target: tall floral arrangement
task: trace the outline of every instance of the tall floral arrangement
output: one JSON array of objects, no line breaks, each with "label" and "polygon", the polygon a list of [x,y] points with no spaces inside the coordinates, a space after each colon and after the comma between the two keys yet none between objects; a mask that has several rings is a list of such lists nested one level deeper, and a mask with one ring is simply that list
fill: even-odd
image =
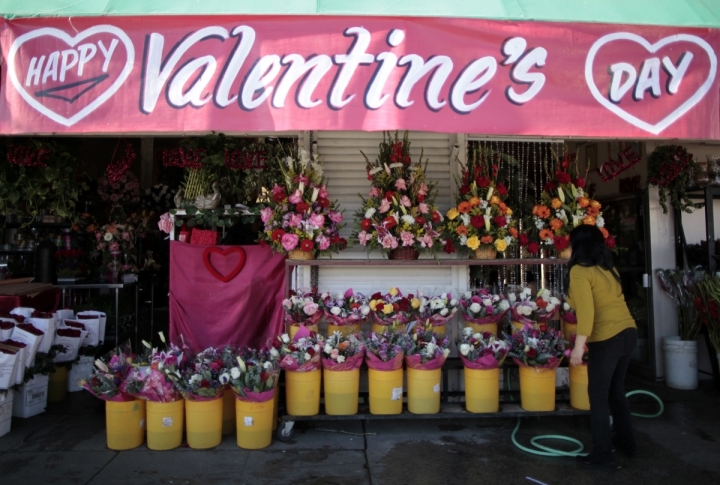
[{"label": "tall floral arrangement", "polygon": [[507,205],[508,190],[504,184],[498,181],[499,164],[478,148],[469,150],[467,165],[461,163],[461,177],[455,179],[460,188],[456,198],[456,206],[447,211],[446,235],[449,241],[445,251],[451,253],[454,249],[453,244],[474,251],[482,249],[504,253],[510,245],[516,244],[518,235],[513,209]]},{"label": "tall floral arrangement", "polygon": [[600,202],[591,198],[585,190],[587,171],[584,176],[580,175],[576,154],[567,154],[561,159],[556,161],[554,175],[546,165],[548,178],[554,178],[544,185],[539,203],[533,206],[532,213],[525,232],[519,237],[521,246],[527,247],[528,251],[535,256],[541,248],[554,248],[558,253],[569,247],[569,234],[576,227],[582,224],[597,226],[603,234],[607,247],[615,248],[615,240],[605,228],[605,222],[602,215]]},{"label": "tall floral arrangement", "polygon": [[400,140],[396,131],[394,138],[388,133],[384,133],[383,141],[379,147],[379,155],[373,163],[361,152],[366,161],[366,168],[371,187],[367,198],[362,196],[362,205],[355,214],[355,229],[351,239],[368,250],[379,249],[390,256],[394,255],[393,250],[404,248],[417,251],[425,250],[433,254],[446,243],[441,235],[443,218],[434,202],[437,196],[436,183],[426,181],[427,160],[422,164],[422,153],[417,161],[413,162],[410,156],[410,143],[407,131]]},{"label": "tall floral arrangement", "polygon": [[[100,255],[102,259],[103,267],[111,271],[118,260],[118,270],[125,273],[130,272],[136,272],[137,268],[135,264],[136,257],[134,252],[136,239],[135,226],[128,224],[121,224],[111,223],[100,227],[95,233],[96,243],[94,255]],[[121,261],[117,258],[122,254],[128,255],[126,260]]]},{"label": "tall floral arrangement", "polygon": [[268,243],[275,251],[288,253],[299,250],[305,253],[322,254],[337,252],[347,247],[347,241],[338,234],[343,225],[343,215],[337,208],[336,203],[330,200],[324,179],[322,165],[316,154],[311,157],[303,148],[298,151],[288,148],[285,156],[278,159],[284,178],[284,185],[275,184],[271,191],[271,202],[259,212],[265,229],[260,235],[260,240]]}]

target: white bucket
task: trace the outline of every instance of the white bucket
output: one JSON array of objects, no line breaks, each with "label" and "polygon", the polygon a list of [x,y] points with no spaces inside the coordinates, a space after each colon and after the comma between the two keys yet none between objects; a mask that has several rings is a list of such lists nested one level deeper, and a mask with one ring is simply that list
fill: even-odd
[{"label": "white bucket", "polygon": [[682,341],[679,336],[673,336],[663,338],[663,347],[665,363],[665,377],[667,386],[676,389],[696,389],[698,385],[697,356],[698,350],[696,341]]},{"label": "white bucket", "polygon": [[11,427],[11,422],[14,390],[10,389],[5,393],[0,394],[0,437],[10,432]]}]

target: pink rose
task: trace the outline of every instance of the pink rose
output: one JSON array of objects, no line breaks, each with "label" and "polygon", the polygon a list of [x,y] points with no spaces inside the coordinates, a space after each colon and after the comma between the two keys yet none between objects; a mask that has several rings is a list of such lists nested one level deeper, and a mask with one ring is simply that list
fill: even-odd
[{"label": "pink rose", "polygon": [[333,211],[329,212],[328,216],[332,222],[337,223],[341,223],[343,220],[343,216],[341,212],[336,211]]},{"label": "pink rose", "polygon": [[302,220],[302,215],[295,213],[291,213],[288,222],[289,227],[295,228],[300,227],[301,224],[303,219]]},{"label": "pink rose", "polygon": [[309,220],[310,224],[318,228],[322,228],[324,225],[325,221],[325,217],[323,215],[314,213],[310,215]]},{"label": "pink rose", "polygon": [[130,234],[128,232],[124,232],[123,234],[122,232],[122,239],[126,241],[129,241],[130,239]]},{"label": "pink rose", "polygon": [[319,308],[317,303],[312,302],[306,302],[303,308],[304,313],[310,316],[315,314]]},{"label": "pink rose", "polygon": [[369,193],[369,197],[378,197],[380,196],[380,192],[378,188],[376,187],[372,187]]},{"label": "pink rose", "polygon": [[297,247],[299,238],[296,234],[287,233],[282,236],[281,243],[283,247],[287,251],[292,251]]},{"label": "pink rose", "polygon": [[403,243],[402,245],[405,246],[413,246],[414,244],[414,237],[412,233],[405,231],[403,231],[400,236]]},{"label": "pink rose", "polygon": [[319,250],[323,251],[328,249],[330,245],[330,241],[326,236],[321,234],[321,235],[317,236],[315,240],[315,241],[318,245]]},{"label": "pink rose", "polygon": [[299,189],[296,189],[293,193],[289,198],[289,202],[292,204],[297,204],[301,202],[302,202],[302,194]]},{"label": "pink rose", "polygon": [[263,208],[260,213],[262,222],[266,223],[272,218],[273,214],[273,212],[271,208],[267,207]]},{"label": "pink rose", "polygon": [[433,238],[429,234],[425,234],[422,238],[421,246],[424,248],[426,247],[430,248],[433,247],[434,242]]},{"label": "pink rose", "polygon": [[420,203],[418,207],[419,211],[423,214],[427,214],[429,213],[429,209],[426,203]]},{"label": "pink rose", "polygon": [[339,355],[339,350],[337,349],[332,349],[330,356],[332,360],[337,360],[337,359]]},{"label": "pink rose", "polygon": [[427,195],[428,191],[428,186],[424,183],[422,183],[421,186],[420,190],[418,190],[418,195]]},{"label": "pink rose", "polygon": [[401,205],[402,205],[407,208],[411,207],[412,206],[412,202],[410,200],[407,196],[402,196],[400,200]]},{"label": "pink rose", "polygon": [[379,209],[380,214],[381,213],[385,213],[389,211],[391,207],[390,204],[390,203],[387,199],[383,199],[381,202]]},{"label": "pink rose", "polygon": [[109,250],[112,251],[118,251],[119,249],[119,244],[116,242],[112,242],[109,246]]},{"label": "pink rose", "polygon": [[364,246],[372,239],[372,235],[371,234],[366,232],[367,231],[361,231],[358,235],[358,240],[360,245]]},{"label": "pink rose", "polygon": [[388,249],[394,249],[398,247],[398,243],[396,238],[393,236],[389,234],[388,234],[382,239],[381,243],[383,248]]},{"label": "pink rose", "polygon": [[404,179],[400,178],[395,183],[395,188],[398,190],[407,190],[406,183]]},{"label": "pink rose", "polygon": [[327,199],[329,196],[328,191],[327,191],[325,186],[320,186],[318,194],[319,198],[323,198]]}]

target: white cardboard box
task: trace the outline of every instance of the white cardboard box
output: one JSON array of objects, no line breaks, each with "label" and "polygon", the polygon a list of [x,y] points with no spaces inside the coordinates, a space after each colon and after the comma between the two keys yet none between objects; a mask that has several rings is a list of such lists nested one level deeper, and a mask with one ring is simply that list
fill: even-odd
[{"label": "white cardboard box", "polygon": [[11,426],[11,422],[13,402],[14,391],[11,389],[7,391],[7,394],[0,394],[0,438],[6,434],[10,432]]},{"label": "white cardboard box", "polygon": [[22,385],[14,398],[12,416],[18,417],[27,418],[44,412],[47,404],[47,400],[49,377],[45,376],[39,375]]}]

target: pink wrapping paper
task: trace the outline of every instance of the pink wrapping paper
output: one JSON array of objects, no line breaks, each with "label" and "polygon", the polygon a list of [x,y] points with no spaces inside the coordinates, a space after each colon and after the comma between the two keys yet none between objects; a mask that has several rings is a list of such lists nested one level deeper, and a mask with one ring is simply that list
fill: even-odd
[{"label": "pink wrapping paper", "polygon": [[452,312],[445,316],[442,316],[438,314],[433,315],[427,319],[417,319],[420,321],[429,321],[432,326],[439,326],[446,325],[448,321],[454,317],[456,313],[457,309],[452,311]]},{"label": "pink wrapping paper", "polygon": [[374,354],[368,351],[367,350],[365,360],[369,368],[380,371],[394,371],[403,368],[403,360],[404,354],[397,354],[393,360],[388,361],[384,361]]},{"label": "pink wrapping paper", "polygon": [[461,360],[463,363],[464,367],[475,370],[488,370],[492,369],[499,368],[503,361],[498,361],[493,355],[489,354],[480,358],[475,361],[471,361],[462,355],[460,355]]},{"label": "pink wrapping paper", "polygon": [[513,361],[519,366],[526,367],[534,367],[540,369],[556,369],[560,364],[562,360],[562,357],[558,358],[556,362],[552,364],[548,364],[541,366],[529,366],[525,365],[522,361],[518,359],[513,357]]},{"label": "pink wrapping paper", "polygon": [[262,402],[266,402],[274,398],[276,389],[274,388],[270,390],[258,393],[254,392],[247,388],[244,388],[245,397],[235,392],[235,396],[237,400],[245,402],[254,402],[258,403]]},{"label": "pink wrapping paper", "polygon": [[532,325],[536,323],[546,323],[554,319],[557,314],[557,308],[551,312],[541,316],[539,314],[537,321],[531,320],[517,312],[516,308],[512,308],[512,316],[513,320],[524,324],[528,323]]},{"label": "pink wrapping paper", "polygon": [[280,362],[281,368],[286,371],[307,372],[313,371],[321,368],[320,352],[313,356],[311,360],[306,362],[302,365],[298,365],[297,360],[287,355],[282,358]]},{"label": "pink wrapping paper", "polygon": [[340,326],[346,326],[350,325],[359,324],[365,321],[366,317],[359,316],[355,316],[345,317],[336,316],[332,314],[326,310],[324,310],[324,314],[327,322],[333,325]]},{"label": "pink wrapping paper", "polygon": [[372,312],[372,317],[375,324],[386,326],[391,326],[396,320],[401,324],[407,324],[411,319],[403,315],[398,315],[392,318],[388,318],[384,319],[379,316],[376,312]]},{"label": "pink wrapping paper", "polygon": [[577,318],[576,314],[572,313],[566,313],[562,315],[561,316],[562,321],[567,322],[565,323],[577,324]]},{"label": "pink wrapping paper", "polygon": [[497,323],[508,313],[509,309],[500,314],[490,316],[473,318],[466,314],[462,315],[465,322],[481,325],[486,324]]},{"label": "pink wrapping paper", "polygon": [[284,319],[285,323],[292,325],[293,324],[301,326],[312,325],[317,325],[322,318],[323,314],[319,309],[315,314],[303,321],[298,322],[294,320],[285,312]]},{"label": "pink wrapping paper", "polygon": [[89,391],[93,396],[104,401],[119,402],[127,402],[135,400],[136,398],[121,391],[113,397],[109,398],[104,395],[99,395],[95,393],[86,381],[82,386],[85,390]]},{"label": "pink wrapping paper", "polygon": [[191,393],[186,393],[182,396],[187,400],[197,402],[202,402],[213,401],[217,399],[221,399],[223,396],[222,390],[219,394],[214,397],[209,397],[201,396]]},{"label": "pink wrapping paper", "polygon": [[414,355],[405,357],[406,367],[419,370],[436,370],[442,368],[445,362],[446,358],[441,356],[430,360],[423,364],[421,361],[422,357],[419,355]]},{"label": "pink wrapping paper", "polygon": [[362,365],[364,354],[364,349],[361,348],[360,352],[353,356],[349,357],[342,363],[338,363],[332,359],[328,358],[322,358],[322,362],[323,368],[328,370],[335,371],[349,371],[357,369]]},{"label": "pink wrapping paper", "polygon": [[[164,374],[153,368],[146,370],[147,374],[144,378],[137,377],[138,369],[132,369],[124,381],[120,385],[120,390],[125,393],[146,401],[167,403],[168,402],[174,402],[182,399],[182,396],[172,383],[167,380]],[[139,393],[135,394],[128,393],[127,386],[130,380],[139,380],[143,381],[143,388]]]}]

